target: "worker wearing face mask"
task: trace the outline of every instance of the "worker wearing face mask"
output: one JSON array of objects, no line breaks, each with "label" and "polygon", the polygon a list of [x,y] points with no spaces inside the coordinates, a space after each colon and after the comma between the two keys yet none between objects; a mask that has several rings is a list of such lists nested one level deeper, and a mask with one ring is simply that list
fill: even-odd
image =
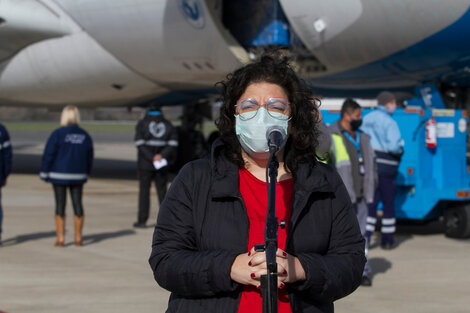
[{"label": "worker wearing face mask", "polygon": [[[330,163],[334,165],[343,180],[355,209],[362,235],[367,239],[366,234],[366,228],[368,213],[368,204],[373,203],[375,189],[377,182],[377,174],[374,153],[371,147],[370,141],[370,137],[358,129],[362,123],[362,110],[359,104],[351,99],[346,99],[343,104],[341,110],[341,118],[328,128],[332,140],[330,158]],[[362,285],[367,286],[371,286],[371,270],[367,261],[363,272]],[[368,243],[366,239],[365,253],[367,258]]]},{"label": "worker wearing face mask", "polygon": [[395,96],[390,92],[384,91],[379,94],[377,98],[378,105],[377,109],[365,116],[362,130],[371,137],[371,144],[376,156],[376,160],[378,168],[379,184],[375,194],[374,203],[369,206],[369,215],[367,223],[367,234],[370,238],[375,229],[376,221],[376,209],[379,202],[383,204],[383,211],[381,233],[381,245],[383,249],[392,249],[394,245],[395,222],[394,205],[394,200],[396,188],[395,182],[398,172],[398,168],[402,153],[403,142],[398,125],[392,116],[397,106]]}]

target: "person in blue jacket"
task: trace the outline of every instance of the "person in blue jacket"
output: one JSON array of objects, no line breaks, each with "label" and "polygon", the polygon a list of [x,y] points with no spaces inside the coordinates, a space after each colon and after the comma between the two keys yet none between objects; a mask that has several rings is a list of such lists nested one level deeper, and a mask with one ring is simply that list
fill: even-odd
[{"label": "person in blue jacket", "polygon": [[77,107],[70,105],[63,109],[61,117],[61,127],[52,132],[48,140],[43,154],[40,178],[48,182],[52,183],[54,192],[56,205],[55,216],[57,240],[55,246],[64,246],[65,219],[66,189],[69,188],[74,211],[75,245],[82,246],[82,231],[84,219],[82,199],[83,184],[86,182],[92,167],[93,157],[93,144],[90,135],[84,130],[78,126],[79,120],[79,113]]},{"label": "person in blue jacket", "polygon": [[398,168],[403,150],[403,142],[397,122],[391,117],[397,106],[395,97],[393,93],[387,91],[383,91],[378,95],[377,100],[378,104],[377,109],[364,117],[362,127],[362,131],[370,136],[371,145],[375,153],[378,170],[379,183],[374,196],[374,202],[369,205],[369,213],[367,218],[366,235],[369,239],[375,229],[376,223],[376,209],[380,200],[383,204],[383,211],[381,233],[381,247],[385,249],[392,249],[394,246],[395,220],[394,207],[394,200],[396,189],[395,181],[398,173]]},{"label": "person in blue jacket", "polygon": [[[0,188],[3,188],[7,182],[7,178],[11,172],[12,156],[12,149],[9,134],[6,128],[0,123],[0,184]],[[3,216],[3,212],[1,202],[1,189],[0,190],[0,243],[1,245],[2,224]]]}]

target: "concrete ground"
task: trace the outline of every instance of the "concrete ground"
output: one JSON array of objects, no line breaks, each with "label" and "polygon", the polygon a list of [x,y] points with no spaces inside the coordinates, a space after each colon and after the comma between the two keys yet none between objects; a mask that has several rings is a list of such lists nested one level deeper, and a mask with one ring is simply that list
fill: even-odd
[{"label": "concrete ground", "polygon": [[[0,248],[0,312],[15,313],[32,313],[133,312],[146,313],[165,312],[169,293],[157,286],[147,261],[149,255],[153,228],[135,229],[131,227],[136,218],[137,182],[131,173],[134,169],[135,148],[129,143],[96,142],[96,156],[100,161],[96,173],[85,186],[84,193],[85,220],[84,235],[84,247],[73,246],[73,225],[71,206],[67,208],[66,246],[62,248],[54,247],[55,238],[53,193],[50,185],[39,180],[35,161],[39,163],[41,148],[33,144],[21,146],[21,138],[17,136],[17,141],[15,173],[10,176],[7,186],[2,189],[2,201],[4,209],[3,244]],[[395,250],[383,251],[376,241],[371,244],[370,261],[375,272],[372,287],[361,287],[351,295],[336,302],[336,312],[355,313],[361,312],[466,313],[470,312],[470,240],[452,240],[444,237],[441,223],[436,222],[428,225],[400,225],[397,237],[399,244]],[[155,196],[152,200],[151,221],[155,221],[158,204]]]}]

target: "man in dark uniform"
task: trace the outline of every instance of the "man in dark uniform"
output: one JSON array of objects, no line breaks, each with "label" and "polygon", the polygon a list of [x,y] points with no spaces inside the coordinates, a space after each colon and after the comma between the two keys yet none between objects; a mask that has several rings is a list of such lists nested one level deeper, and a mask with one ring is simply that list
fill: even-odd
[{"label": "man in dark uniform", "polygon": [[178,144],[178,139],[176,130],[170,122],[164,118],[161,108],[158,104],[151,104],[144,118],[137,123],[135,135],[135,141],[138,151],[138,161],[139,193],[138,216],[137,222],[134,223],[134,227],[144,227],[149,215],[149,209],[150,201],[149,192],[152,180],[155,181],[159,202],[162,202],[166,193],[169,174],[168,165],[173,163],[176,159],[176,155]]},{"label": "man in dark uniform", "polygon": [[201,130],[200,129],[203,119],[202,115],[198,113],[194,105],[189,104],[184,106],[183,111],[183,115],[180,117],[182,126],[176,127],[178,135],[179,145],[178,145],[176,162],[174,164],[170,169],[172,173],[172,176],[176,176],[181,168],[187,163],[194,160],[202,158],[209,154],[210,148],[207,143]]}]

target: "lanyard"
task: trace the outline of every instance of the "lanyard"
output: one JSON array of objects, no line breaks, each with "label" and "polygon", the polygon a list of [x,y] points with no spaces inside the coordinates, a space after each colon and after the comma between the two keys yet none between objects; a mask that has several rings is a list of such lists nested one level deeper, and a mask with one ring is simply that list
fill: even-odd
[{"label": "lanyard", "polygon": [[353,139],[347,131],[343,131],[344,136],[355,146],[358,154],[358,158],[360,163],[362,163],[362,155],[360,151],[360,133],[356,131],[356,135],[357,141]]}]

